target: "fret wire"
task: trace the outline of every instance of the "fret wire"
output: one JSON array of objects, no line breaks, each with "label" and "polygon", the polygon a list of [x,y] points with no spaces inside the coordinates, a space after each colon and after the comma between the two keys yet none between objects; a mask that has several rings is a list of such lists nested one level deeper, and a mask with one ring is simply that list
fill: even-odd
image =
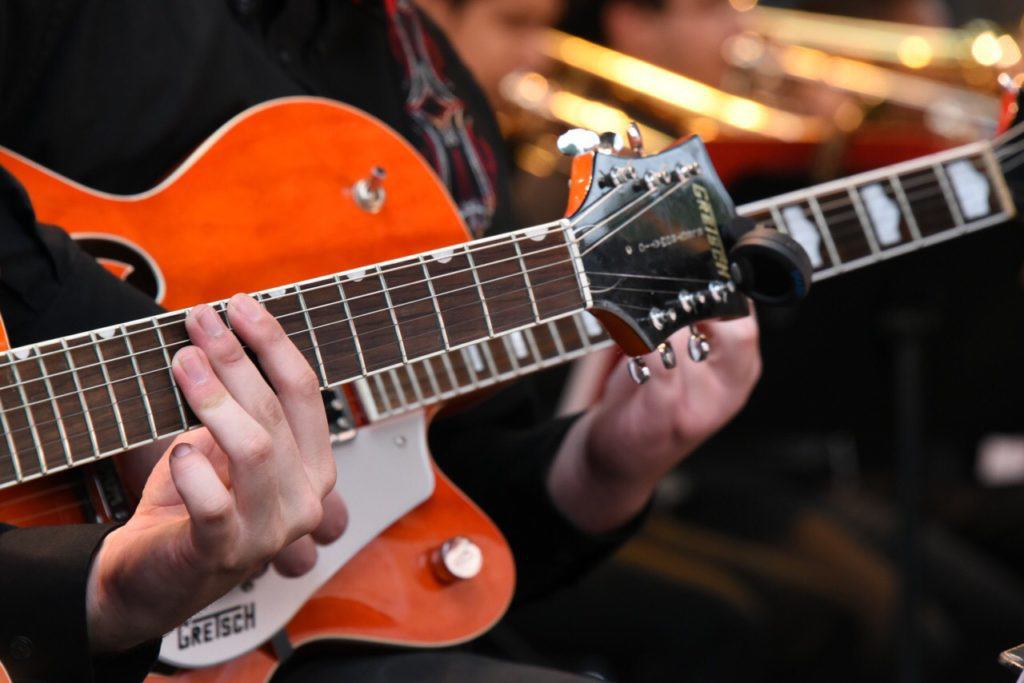
[{"label": "fret wire", "polygon": [[385,410],[385,414],[390,414],[392,411],[392,406],[390,398],[384,386],[383,380],[380,373],[373,376],[373,379],[378,388],[378,392],[384,403]]},{"label": "fret wire", "polygon": [[591,344],[590,340],[581,317],[586,314],[581,313],[572,315],[573,324],[575,324],[581,343],[583,349],[589,351]]},{"label": "fret wire", "polygon": [[494,360],[489,344],[485,342],[478,342],[476,345],[482,352],[485,364],[490,371],[492,377],[498,376],[500,374],[497,369],[497,366]]},{"label": "fret wire", "polygon": [[534,364],[541,365],[543,364],[543,358],[539,351],[532,329],[528,328],[523,331],[529,351],[533,357]]},{"label": "fret wire", "polygon": [[378,277],[381,287],[381,291],[384,295],[387,310],[394,325],[396,336],[398,342],[400,353],[403,363],[408,363],[408,358],[405,347],[401,330],[389,292],[382,273],[378,271]]},{"label": "fret wire", "polygon": [[72,456],[69,442],[64,424],[64,418],[56,399],[52,384],[42,358],[40,348],[36,347],[37,351],[36,358],[37,363],[44,385],[49,396],[50,407],[53,412],[58,432],[60,436],[61,446],[64,453],[64,458],[68,465],[73,465],[74,461]]},{"label": "fret wire", "polygon": [[547,323],[550,332],[553,338],[558,356],[563,356],[566,352],[564,344],[557,326],[555,322],[552,321]]},{"label": "fret wire", "polygon": [[306,324],[309,330],[310,340],[312,344],[322,382],[322,386],[327,386],[329,383],[323,359],[321,353],[319,341],[311,318],[300,286],[295,287],[297,299],[301,308]]},{"label": "fret wire", "polygon": [[335,275],[334,277],[350,330],[352,334],[351,338],[357,353],[357,358],[362,374],[367,375],[367,367],[363,355],[360,342],[357,334],[354,320],[339,275]]},{"label": "fret wire", "polygon": [[421,270],[423,272],[437,320],[442,337],[443,343],[446,351],[450,350],[451,348],[436,292],[434,288],[430,274],[427,268],[425,257],[421,256],[419,258]]},{"label": "fret wire", "polygon": [[113,390],[113,385],[100,348],[95,333],[89,333],[92,343],[104,381],[104,385],[108,394],[118,429],[123,448],[127,449],[129,444],[123,423],[123,417],[121,413],[119,403]]},{"label": "fret wire", "polygon": [[490,315],[475,262],[468,249],[464,249],[465,255],[470,266],[470,270],[477,289],[479,294],[481,306],[484,314],[484,318],[488,331],[490,337],[495,336]]},{"label": "fret wire", "polygon": [[45,458],[41,440],[36,426],[35,421],[17,366],[17,362],[12,360],[10,365],[15,382],[24,406],[24,408],[36,451],[36,455],[41,467],[41,473],[45,475],[49,472],[49,468]]},{"label": "fret wire", "polygon": [[469,350],[471,346],[465,346],[460,349],[461,354],[471,383],[474,387],[479,386],[479,383],[474,365],[469,355]]},{"label": "fret wire", "polygon": [[431,359],[427,357],[423,362],[425,368],[428,376],[428,380],[434,393],[439,396],[443,393],[437,380],[432,364]]},{"label": "fret wire", "polygon": [[77,374],[74,370],[75,365],[65,338],[61,338],[60,342],[64,351],[65,360],[71,372],[71,376],[78,398],[82,411],[93,450],[93,458],[98,458],[101,452],[96,436],[95,429],[90,410],[86,403],[84,394]]},{"label": "fret wire", "polygon": [[0,424],[3,427],[6,441],[9,449],[15,475],[16,481],[20,483],[23,479],[19,458],[19,453],[13,438],[13,433],[6,415],[7,409],[0,404]]},{"label": "fret wire", "polygon": [[393,384],[396,389],[397,394],[401,407],[408,407],[410,403],[401,385],[396,371],[393,367],[386,372],[391,379]]},{"label": "fret wire", "polygon": [[789,231],[778,207],[778,205],[772,204],[769,208],[777,230],[788,235]]},{"label": "fret wire", "polygon": [[133,370],[146,413],[154,440],[159,438],[156,428],[148,394],[142,380],[142,378],[135,354],[134,347],[130,340],[130,336],[125,325],[120,325],[123,334],[125,343],[128,349]]},{"label": "fret wire", "polygon": [[515,375],[521,374],[521,365],[517,356],[514,351],[511,339],[512,333],[508,334],[502,335],[501,340],[507,356],[509,359]]},{"label": "fret wire", "polygon": [[959,227],[964,227],[966,224],[958,203],[947,177],[944,165],[940,163],[932,166],[931,169],[938,180],[947,205],[954,220],[954,228]]},{"label": "fret wire", "polygon": [[807,203],[811,209],[817,223],[828,252],[835,266],[841,265],[842,261],[839,256],[830,230],[822,212],[816,196],[812,196],[808,198]]},{"label": "fret wire", "polygon": [[519,240],[513,240],[512,243],[514,247],[522,274],[527,286],[527,290],[534,315],[534,320],[539,322],[541,318],[536,302],[533,290],[533,285],[528,273],[519,242]]},{"label": "fret wire", "polygon": [[918,241],[922,239],[922,235],[908,197],[907,196],[899,175],[893,175],[889,177],[890,183],[896,195],[897,200],[912,236],[912,241]]},{"label": "fret wire", "polygon": [[180,422],[183,429],[188,430],[189,424],[184,408],[180,390],[174,379],[172,368],[172,360],[161,328],[155,324],[155,320],[153,320],[155,330],[167,367],[168,379],[170,383],[171,391],[175,399],[179,414]]},{"label": "fret wire", "polygon": [[1005,176],[995,156],[991,143],[980,152],[980,158],[988,171],[987,176],[990,180],[998,195],[1003,212],[1007,217],[1012,216],[1016,213],[1016,209],[1011,192],[1007,184]]},{"label": "fret wire", "polygon": [[422,389],[417,378],[416,379],[412,364],[408,364],[403,367],[410,380],[410,385],[415,395],[417,404],[423,404],[424,400]]},{"label": "fret wire", "polygon": [[440,356],[441,359],[450,382],[454,390],[462,387],[455,373],[451,362],[450,353],[445,353]]},{"label": "fret wire", "polygon": [[869,245],[872,254],[877,255],[880,251],[874,232],[873,224],[867,214],[866,210],[860,197],[858,188],[854,185],[847,189],[847,193],[850,198],[864,234]]}]

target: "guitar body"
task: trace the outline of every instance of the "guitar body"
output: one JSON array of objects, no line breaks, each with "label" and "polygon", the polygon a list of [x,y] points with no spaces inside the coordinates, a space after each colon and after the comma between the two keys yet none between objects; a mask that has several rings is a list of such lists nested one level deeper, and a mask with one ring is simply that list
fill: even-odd
[{"label": "guitar body", "polygon": [[[172,309],[379,262],[464,241],[469,237],[444,187],[411,146],[376,119],[342,104],[316,98],[286,98],[251,108],[226,124],[158,187],[136,196],[116,196],[89,190],[0,147],[0,163],[26,186],[40,221],[59,225],[78,238],[105,240],[116,247],[108,264],[131,279],[141,266],[154,268],[143,280],[153,283],[161,303]],[[514,568],[510,550],[495,525],[436,469],[426,449],[427,413],[420,413],[360,429],[352,442],[334,445],[340,490],[349,502],[351,525],[337,548],[323,548],[313,576],[287,580],[272,571],[225,597],[264,594],[275,606],[241,619],[256,626],[231,634],[204,626],[167,635],[161,659],[175,666],[219,666],[179,670],[172,678],[199,681],[263,680],[271,675],[279,660],[264,642],[283,629],[291,646],[332,638],[413,646],[440,646],[464,641],[485,631],[504,614],[514,589]],[[29,525],[93,521],[90,511],[104,508],[77,471],[0,491],[0,520]],[[465,535],[482,549],[484,561],[479,575],[453,584],[440,580],[430,558],[446,539]],[[386,170],[385,199],[378,213],[367,212],[354,201],[353,187],[377,166]],[[403,465],[386,454],[385,444],[409,454]]]}]

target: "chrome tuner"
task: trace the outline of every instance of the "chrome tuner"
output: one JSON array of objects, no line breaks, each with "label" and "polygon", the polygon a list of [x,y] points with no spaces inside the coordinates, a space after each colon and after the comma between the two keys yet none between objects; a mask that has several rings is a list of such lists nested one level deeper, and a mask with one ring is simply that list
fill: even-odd
[{"label": "chrome tuner", "polygon": [[386,176],[386,170],[379,166],[375,166],[371,171],[370,176],[355,183],[352,194],[355,202],[362,210],[372,214],[378,213],[381,209],[386,198],[386,192],[383,186],[383,182]]},{"label": "chrome tuner", "polygon": [[574,156],[592,151],[600,145],[601,141],[600,136],[593,131],[581,128],[573,128],[560,135],[557,140],[556,145],[560,153],[567,156]]},{"label": "chrome tuner", "polygon": [[670,342],[666,341],[658,346],[658,350],[663,366],[667,369],[672,369],[676,367],[677,363],[677,358],[673,347]]},{"label": "chrome tuner", "polygon": [[650,369],[642,358],[638,357],[630,358],[628,365],[628,370],[631,378],[636,384],[641,385],[645,383],[650,379],[651,373]]},{"label": "chrome tuner", "polygon": [[625,145],[622,136],[618,133],[611,131],[607,131],[599,135],[599,143],[596,148],[598,152],[609,154],[614,154],[622,150]]},{"label": "chrome tuner", "polygon": [[695,310],[696,300],[694,294],[686,290],[682,290],[678,293],[677,298],[679,305],[683,311],[688,314],[692,314]]},{"label": "chrome tuner", "polygon": [[695,362],[702,362],[706,360],[710,353],[711,349],[710,343],[706,336],[695,326],[690,326],[691,335],[688,341],[688,353],[691,359]]},{"label": "chrome tuner", "polygon": [[1021,85],[1019,79],[1006,72],[1001,72],[997,78],[999,85],[1003,91],[1016,96],[1021,90]]},{"label": "chrome tuner", "polygon": [[716,302],[721,303],[727,300],[729,292],[730,291],[726,283],[719,281],[712,281],[708,287],[708,291],[712,299]]},{"label": "chrome tuner", "polygon": [[673,309],[661,309],[654,307],[649,311],[649,319],[654,328],[660,331],[665,327],[666,322],[675,322],[677,318],[677,312]]},{"label": "chrome tuner", "polygon": [[642,135],[637,121],[631,121],[628,125],[626,131],[628,143],[632,152],[639,157],[644,155],[644,147]]}]

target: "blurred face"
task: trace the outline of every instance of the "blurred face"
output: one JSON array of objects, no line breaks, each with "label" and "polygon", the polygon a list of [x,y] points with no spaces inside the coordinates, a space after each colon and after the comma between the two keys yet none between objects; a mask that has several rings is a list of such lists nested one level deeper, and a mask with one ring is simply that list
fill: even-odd
[{"label": "blurred face", "polygon": [[606,7],[602,20],[610,47],[712,85],[718,85],[726,72],[726,64],[722,56],[722,44],[729,37],[741,31],[739,14],[727,0],[666,0],[663,10],[647,8],[623,1],[613,1]]},{"label": "blurred face", "polygon": [[542,48],[545,29],[557,22],[563,10],[563,0],[467,0],[457,7],[447,0],[416,0],[422,9],[444,30],[462,59],[484,89],[493,104],[500,102],[499,87],[503,78],[514,71],[539,68],[544,60]]}]

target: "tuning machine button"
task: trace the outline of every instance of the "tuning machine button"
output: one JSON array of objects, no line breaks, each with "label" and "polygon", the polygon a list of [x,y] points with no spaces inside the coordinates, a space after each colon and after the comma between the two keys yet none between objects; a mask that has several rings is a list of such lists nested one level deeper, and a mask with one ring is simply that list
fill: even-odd
[{"label": "tuning machine button", "polygon": [[678,303],[683,312],[689,314],[693,314],[696,310],[697,301],[695,295],[687,290],[681,290],[677,296]]},{"label": "tuning machine button", "polygon": [[628,144],[631,150],[636,156],[641,157],[644,155],[644,145],[641,131],[636,121],[631,121],[628,125],[626,131]]},{"label": "tuning machine button", "polygon": [[695,362],[702,362],[706,360],[710,353],[711,349],[710,343],[706,336],[695,326],[690,326],[690,337],[688,341],[688,353],[691,359]]},{"label": "tuning machine button", "polygon": [[635,357],[630,359],[628,366],[629,374],[631,378],[637,385],[641,385],[647,382],[651,376],[651,372],[645,361],[640,357]]},{"label": "tuning machine button", "polygon": [[730,293],[735,287],[731,282],[727,284],[726,282],[720,281],[712,281],[708,287],[708,293],[715,303],[723,303],[727,300]]},{"label": "tuning machine button", "polygon": [[557,140],[556,145],[560,153],[567,156],[574,156],[589,152],[595,149],[602,143],[599,135],[593,131],[581,128],[573,128],[560,135]]},{"label": "tuning machine button", "polygon": [[667,369],[672,369],[676,367],[677,363],[677,358],[674,349],[669,341],[666,341],[658,346],[658,350],[663,366]]}]

